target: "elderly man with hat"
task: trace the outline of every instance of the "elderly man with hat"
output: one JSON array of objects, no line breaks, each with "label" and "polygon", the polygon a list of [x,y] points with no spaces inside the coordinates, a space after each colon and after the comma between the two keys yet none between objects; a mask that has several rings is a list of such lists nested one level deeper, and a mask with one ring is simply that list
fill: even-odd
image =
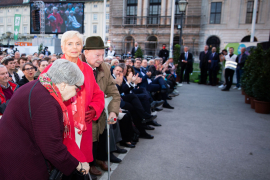
[{"label": "elderly man with hat", "polygon": [[[95,164],[96,162],[103,170],[107,171],[108,169],[107,165],[105,162],[107,159],[107,150],[106,145],[107,140],[106,140],[108,131],[105,128],[107,120],[108,119],[114,118],[116,119],[118,115],[120,107],[121,98],[118,90],[111,75],[110,68],[108,64],[104,62],[104,58],[105,48],[103,41],[100,36],[93,36],[86,39],[86,43],[84,47],[84,53],[86,60],[88,64],[93,70],[94,75],[97,83],[102,91],[104,92],[105,96],[113,98],[108,107],[109,116],[107,119],[105,112],[102,113],[98,121],[93,122],[92,126],[93,140],[93,152],[94,160],[91,164],[91,168],[90,173],[93,175],[101,175],[102,173],[96,169]],[[114,143],[110,143],[111,149],[112,152],[112,145],[114,145],[117,151],[124,153],[122,149],[118,148]],[[111,156],[111,162],[113,157],[121,161],[121,160],[112,155]],[[111,137],[109,142],[112,142]],[[112,135],[110,132],[110,137]]]}]

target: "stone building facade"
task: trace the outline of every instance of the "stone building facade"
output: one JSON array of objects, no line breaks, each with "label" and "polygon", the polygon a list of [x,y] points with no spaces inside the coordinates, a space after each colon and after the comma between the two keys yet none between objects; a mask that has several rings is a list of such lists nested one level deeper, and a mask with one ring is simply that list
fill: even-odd
[{"label": "stone building facade", "polygon": [[[171,18],[172,0],[116,0],[110,2],[110,24],[109,39],[118,54],[125,54],[130,52],[135,42],[138,42],[139,46],[144,50],[144,55],[153,56],[157,55],[163,44],[167,44],[167,49],[169,49],[170,39]],[[183,19],[183,44],[193,47],[193,38],[196,39],[194,44],[195,48],[198,47],[201,18],[201,0],[189,0],[187,9]],[[179,44],[180,31],[176,28],[180,23],[180,16],[178,6],[178,1],[175,1],[176,5],[175,17],[174,38],[174,44]]]},{"label": "stone building facade", "polygon": [[[202,0],[201,13],[201,25],[200,34],[199,49],[203,51],[203,47],[206,43],[212,47],[220,45],[220,48],[225,48],[225,43],[242,42],[246,42],[250,41],[251,29],[252,16],[253,10],[254,0]],[[270,0],[258,0],[258,4],[257,17],[255,29],[255,41],[260,42],[267,41],[269,40],[270,22]]]},{"label": "stone building facade", "polygon": [[[183,35],[182,37],[184,46],[189,46],[191,51],[197,56],[199,51],[203,50],[204,45],[207,44],[211,47],[218,46],[220,49],[225,47],[224,43],[235,42],[245,42],[249,41],[251,32],[251,25],[254,0],[188,0],[188,4],[183,23]],[[144,51],[144,55],[157,56],[162,44],[166,44],[169,51],[171,21],[172,1],[175,1],[176,5],[178,9],[177,0],[116,0],[110,3],[110,24],[109,39],[118,54],[130,52],[135,42],[139,44]],[[269,40],[270,20],[270,16],[269,12],[270,4],[270,0],[258,0],[259,4],[257,12],[257,21],[255,31],[255,41],[261,42]],[[180,30],[176,29],[180,22],[180,16],[177,8],[175,12],[174,44],[179,43],[179,36]]]}]

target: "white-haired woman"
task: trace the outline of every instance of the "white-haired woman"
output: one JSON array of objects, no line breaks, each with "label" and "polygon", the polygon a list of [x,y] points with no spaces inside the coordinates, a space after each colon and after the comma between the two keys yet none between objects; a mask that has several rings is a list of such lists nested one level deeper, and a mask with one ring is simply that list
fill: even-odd
[{"label": "white-haired woman", "polygon": [[61,25],[63,24],[63,20],[61,16],[57,11],[58,11],[58,8],[57,7],[53,7],[53,13],[52,13],[47,17],[50,18],[52,16],[56,19],[52,22],[50,22],[52,32],[59,33],[61,32]]},{"label": "white-haired woman", "polygon": [[[54,63],[48,72],[40,76],[39,79],[28,83],[19,89],[15,93],[10,101],[0,122],[0,142],[3,146],[0,146],[0,157],[1,167],[0,169],[1,179],[32,179],[47,180],[49,176],[48,169],[51,168],[45,166],[50,164],[66,175],[72,174],[77,169],[79,172],[82,168],[87,174],[89,170],[89,165],[84,161],[79,161],[69,153],[67,148],[63,143],[63,138],[71,138],[70,133],[71,123],[67,113],[67,108],[63,102],[68,100],[75,95],[83,84],[84,80],[84,76],[76,64],[61,59]],[[17,170],[11,172],[12,168]]]},{"label": "white-haired woman", "polygon": [[117,59],[113,59],[111,62],[111,75],[113,72],[113,70],[115,67],[116,66],[119,64],[119,60]]},{"label": "white-haired woman", "polygon": [[[68,31],[63,34],[61,41],[61,47],[64,54],[62,58],[68,60],[77,64],[77,65],[83,73],[85,78],[84,83],[81,87],[81,89],[76,96],[72,97],[71,100],[66,101],[65,104],[68,110],[71,127],[71,132],[70,134],[71,138],[65,138],[63,143],[67,146],[68,150],[78,161],[83,162],[93,162],[92,147],[92,120],[97,121],[104,108],[104,93],[100,89],[96,82],[93,70],[89,65],[81,61],[79,57],[83,47],[83,36],[79,32],[75,31]],[[50,64],[42,73],[46,73],[51,66]],[[66,177],[62,178],[65,179]]]},{"label": "white-haired woman", "polygon": [[80,22],[79,24],[75,16],[74,15],[74,11],[70,11],[69,14],[69,18],[68,16],[69,22],[71,25],[70,29],[71,27],[73,31],[74,30],[75,30],[80,28],[81,26]]}]

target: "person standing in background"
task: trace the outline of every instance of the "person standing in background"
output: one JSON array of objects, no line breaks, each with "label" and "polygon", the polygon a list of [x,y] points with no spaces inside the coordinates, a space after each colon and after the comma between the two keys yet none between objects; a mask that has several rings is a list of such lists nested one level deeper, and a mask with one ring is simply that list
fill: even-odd
[{"label": "person standing in background", "polygon": [[244,71],[243,67],[244,69],[245,61],[247,60],[248,56],[249,55],[245,54],[246,48],[245,47],[241,48],[241,54],[238,55],[236,59],[237,64],[238,62],[236,70],[237,79],[237,83],[235,87],[233,88],[236,89],[241,90],[241,85],[240,83],[241,79],[241,75],[242,75]]},{"label": "person standing in background", "polygon": [[135,42],[135,45],[132,49],[131,53],[132,57],[134,57],[136,52],[138,48],[138,44],[139,43]]},{"label": "person standing in background", "polygon": [[163,43],[162,48],[159,52],[159,57],[163,59],[162,65],[163,64],[167,61],[167,60],[169,56],[169,52],[166,48],[166,44],[164,44]]},{"label": "person standing in background", "polygon": [[209,81],[210,81],[209,85],[216,86],[217,82],[217,73],[218,69],[219,57],[218,53],[216,53],[216,47],[213,47],[212,49],[212,53],[210,54],[208,62],[209,72]]},{"label": "person standing in background", "polygon": [[201,77],[199,84],[205,84],[207,83],[207,79],[208,63],[209,57],[211,53],[208,51],[209,47],[210,46],[206,45],[205,44],[204,51],[200,52],[199,58],[200,62],[201,75],[200,79]]},{"label": "person standing in background", "polygon": [[190,49],[186,46],[184,48],[184,53],[181,53],[179,60],[179,64],[181,64],[180,81],[179,83],[182,84],[183,80],[183,74],[185,70],[185,76],[184,76],[187,82],[188,85],[189,83],[189,75],[192,69],[192,67],[193,55],[187,51]]}]

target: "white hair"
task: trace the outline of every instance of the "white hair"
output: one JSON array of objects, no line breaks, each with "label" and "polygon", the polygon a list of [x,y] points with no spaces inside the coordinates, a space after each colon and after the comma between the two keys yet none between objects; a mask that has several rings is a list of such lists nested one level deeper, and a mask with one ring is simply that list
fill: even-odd
[{"label": "white hair", "polygon": [[77,31],[69,31],[65,32],[62,36],[61,41],[61,46],[64,46],[66,42],[67,41],[72,38],[76,36],[81,40],[81,44],[83,44],[83,35],[81,34]]},{"label": "white hair", "polygon": [[70,13],[74,14],[74,11],[71,10],[69,13],[72,14]]},{"label": "white hair", "polygon": [[56,10],[54,9],[58,10],[58,8],[57,7],[53,7],[53,10]]},{"label": "white hair", "polygon": [[154,63],[154,59],[152,59],[148,61],[148,63],[149,65],[151,61],[152,62]]},{"label": "white hair", "polygon": [[111,66],[113,66],[115,62],[118,62],[119,64],[119,60],[117,59],[113,59],[111,62]]},{"label": "white hair", "polygon": [[75,85],[82,86],[84,82],[84,76],[82,72],[76,64],[67,60],[63,59],[59,59],[55,61],[49,69],[47,73],[47,74],[53,83],[58,84],[64,83],[70,85]]}]

